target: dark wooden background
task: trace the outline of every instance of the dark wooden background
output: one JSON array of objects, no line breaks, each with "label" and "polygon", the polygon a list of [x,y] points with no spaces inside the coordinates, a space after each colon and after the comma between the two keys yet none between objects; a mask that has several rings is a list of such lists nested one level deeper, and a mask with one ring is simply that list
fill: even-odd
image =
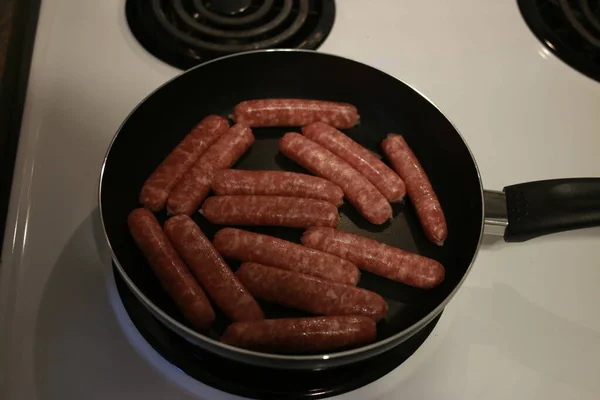
[{"label": "dark wooden background", "polygon": [[0,0],[0,247],[3,240],[9,199],[22,116],[32,53],[41,0]]}]

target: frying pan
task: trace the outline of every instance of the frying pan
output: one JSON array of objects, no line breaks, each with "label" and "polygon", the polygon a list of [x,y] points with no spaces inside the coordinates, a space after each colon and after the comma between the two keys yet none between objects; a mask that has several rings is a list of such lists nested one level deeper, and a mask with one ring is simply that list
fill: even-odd
[{"label": "frying pan", "polygon": [[[118,272],[134,295],[164,324],[182,337],[205,350],[234,361],[269,367],[291,369],[322,369],[359,361],[377,355],[398,345],[416,333],[440,313],[462,284],[474,261],[486,226],[492,233],[503,234],[507,241],[519,241],[556,231],[600,225],[600,178],[567,179],[525,183],[507,187],[501,192],[484,192],[474,157],[459,132],[437,107],[408,85],[372,67],[340,57],[310,51],[288,50],[267,50],[228,56],[198,66],[183,73],[160,87],[137,106],[121,126],[110,145],[103,164],[99,187],[99,199],[103,228]],[[279,97],[316,99],[349,102],[357,106],[361,117],[360,124],[346,131],[350,137],[373,151],[381,153],[379,145],[389,132],[402,133],[424,167],[439,198],[447,219],[449,235],[443,247],[436,246],[426,239],[410,201],[394,206],[394,219],[380,226],[370,224],[348,204],[340,208],[340,229],[360,234],[438,260],[446,267],[446,280],[433,290],[419,290],[363,272],[359,286],[377,292],[388,301],[389,311],[385,319],[378,325],[377,342],[360,348],[332,353],[287,356],[249,351],[222,344],[217,340],[229,322],[220,314],[209,332],[198,333],[191,328],[165,293],[130,236],[126,223],[127,215],[138,206],[138,195],[145,179],[200,119],[210,114],[229,115],[238,102],[249,99]],[[235,168],[297,171],[307,172],[278,153],[278,140],[285,132],[300,130],[296,127],[255,129],[256,142]],[[251,230],[297,242],[303,230],[262,227]],[[297,317],[305,314],[271,304],[261,303],[267,317]],[[197,212],[193,218],[210,239],[220,227],[211,225]],[[167,214],[160,213],[157,217],[163,223]],[[239,266],[231,261],[230,265],[234,270]]]}]

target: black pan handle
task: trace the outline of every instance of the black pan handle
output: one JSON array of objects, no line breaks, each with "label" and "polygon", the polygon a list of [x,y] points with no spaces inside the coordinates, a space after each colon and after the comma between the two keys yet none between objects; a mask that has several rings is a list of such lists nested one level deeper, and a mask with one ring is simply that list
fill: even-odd
[{"label": "black pan handle", "polygon": [[[500,228],[504,229],[504,237],[507,242],[521,242],[536,237],[552,233],[596,226],[600,226],[600,178],[570,178],[538,181],[523,183],[505,187],[503,192],[486,192],[485,196],[486,204],[486,225],[495,226],[497,233]],[[502,207],[501,194],[505,195],[505,208]],[[506,219],[502,214],[506,211]]]}]

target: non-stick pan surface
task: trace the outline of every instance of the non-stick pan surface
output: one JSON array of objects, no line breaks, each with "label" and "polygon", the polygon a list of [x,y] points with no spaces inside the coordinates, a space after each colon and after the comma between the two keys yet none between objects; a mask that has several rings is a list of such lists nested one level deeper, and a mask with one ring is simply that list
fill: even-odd
[{"label": "non-stick pan surface", "polygon": [[[463,280],[477,252],[483,225],[482,189],[477,167],[467,146],[453,125],[432,103],[405,84],[376,69],[344,58],[308,51],[261,51],[226,57],[194,68],[165,84],[148,97],[131,113],[118,132],[107,154],[100,184],[100,205],[105,232],[119,271],[130,288],[160,320],[185,338],[206,349],[239,361],[285,368],[318,368],[356,361],[379,353],[401,342],[417,331],[438,314]],[[126,223],[127,215],[139,205],[138,196],[145,179],[199,120],[210,114],[228,116],[238,102],[249,99],[288,97],[350,102],[356,105],[361,116],[360,124],[345,132],[353,139],[380,155],[380,142],[391,132],[403,134],[424,167],[439,198],[447,219],[449,236],[442,248],[426,240],[410,200],[403,205],[395,205],[393,220],[381,226],[371,225],[347,203],[340,208],[340,229],[369,237],[440,261],[446,267],[446,280],[433,290],[419,290],[363,272],[359,286],[375,291],[387,300],[390,312],[378,326],[377,342],[364,348],[325,355],[281,356],[246,351],[223,345],[217,342],[228,322],[222,314],[209,332],[199,333],[193,331],[165,293],[130,236]],[[234,167],[241,169],[262,169],[306,172],[278,152],[278,140],[287,131],[299,131],[299,127],[254,129],[256,141],[250,150]],[[298,242],[303,230],[283,228],[246,228],[251,230]],[[304,314],[271,304],[261,303],[267,318],[300,316]],[[197,212],[193,218],[210,239],[220,227],[211,225]],[[167,214],[161,213],[157,217],[163,223]],[[239,264],[230,262],[235,270]]]}]

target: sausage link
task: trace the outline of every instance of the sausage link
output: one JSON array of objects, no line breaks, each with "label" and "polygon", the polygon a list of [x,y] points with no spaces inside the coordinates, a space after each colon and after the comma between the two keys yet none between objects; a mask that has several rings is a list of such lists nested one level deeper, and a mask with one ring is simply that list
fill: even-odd
[{"label": "sausage link", "polygon": [[184,139],[180,142],[148,178],[142,187],[139,198],[140,203],[151,210],[157,212],[164,208],[166,202],[169,194],[175,185],[184,175],[199,157],[221,136],[226,132],[229,127],[228,121],[224,118],[216,115],[210,115],[204,119],[188,133]]},{"label": "sausage link", "polygon": [[311,199],[275,196],[251,196],[242,195],[238,196],[212,196],[204,202],[201,212],[211,223],[221,225],[270,226],[275,226],[299,228],[305,228],[311,226],[323,226],[334,227],[338,225],[339,216],[337,207],[326,201]]},{"label": "sausage link", "polygon": [[415,155],[401,135],[391,134],[382,142],[382,148],[395,170],[405,182],[408,194],[415,208],[422,226],[428,239],[439,246],[442,246],[447,237],[448,232],[444,214],[438,199],[424,170]]},{"label": "sausage link", "polygon": [[249,148],[254,143],[254,137],[249,127],[242,124],[237,124],[232,127],[211,146],[194,164],[173,189],[167,200],[167,210],[170,215],[176,215],[180,214],[191,215],[199,206],[206,197],[210,191],[213,174],[218,170],[230,168]]},{"label": "sausage link", "polygon": [[374,224],[381,224],[391,218],[392,214],[391,206],[384,196],[361,174],[346,162],[323,147],[300,134],[293,132],[289,132],[284,135],[280,141],[280,150],[283,154],[314,174],[331,181],[341,187],[346,197],[368,221]]},{"label": "sausage link", "polygon": [[383,298],[376,293],[360,288],[335,282],[322,280],[311,276],[270,267],[255,263],[248,262],[242,264],[236,275],[255,297],[300,310],[319,315],[366,315],[377,322],[383,318],[387,312],[387,304]]},{"label": "sausage link", "polygon": [[208,293],[211,298],[231,321],[246,321],[259,320],[264,318],[262,311],[256,301],[235,275],[197,225],[191,218],[185,215],[181,215],[170,218],[165,224],[165,232],[196,278]]},{"label": "sausage link", "polygon": [[376,335],[376,325],[372,319],[364,316],[321,316],[319,317],[274,319],[259,321],[234,323],[227,328],[221,339],[223,343],[251,350],[274,353],[293,354],[324,352],[362,346],[374,342]]},{"label": "sausage link", "polygon": [[358,122],[359,116],[356,107],[348,103],[331,102],[327,101],[298,99],[261,99],[241,102],[234,108],[233,117],[236,123],[244,123],[252,127],[295,126],[303,126],[313,122],[321,121],[341,129],[350,128]]},{"label": "sausage link", "polygon": [[445,270],[442,264],[432,259],[396,248],[369,238],[329,228],[314,227],[306,230],[302,237],[302,243],[306,246],[327,252],[355,263],[362,269],[375,274],[416,287],[426,289],[432,288],[438,285],[444,280]]},{"label": "sausage link", "polygon": [[144,255],[163,287],[185,317],[195,329],[201,331],[209,328],[215,319],[215,315],[211,305],[205,294],[175,250],[155,217],[148,209],[140,208],[131,212],[128,217],[128,224],[131,235],[139,248]]},{"label": "sausage link", "polygon": [[320,122],[316,122],[307,126],[303,127],[302,132],[308,138],[321,145],[345,161],[362,174],[391,202],[401,202],[406,192],[405,185],[401,178],[389,167],[376,157],[373,153],[356,142],[342,132],[331,126]]},{"label": "sausage link", "polygon": [[325,179],[305,174],[283,171],[260,171],[226,169],[215,172],[212,182],[213,191],[218,195],[268,195],[294,197],[311,198],[328,201],[337,206],[343,204],[343,192],[340,187]]},{"label": "sausage link", "polygon": [[244,262],[250,261],[287,270],[314,276],[318,278],[352,285],[356,285],[360,276],[358,268],[350,262],[333,255],[274,237],[232,228],[224,228],[216,233],[213,243],[218,252],[224,257]]}]

